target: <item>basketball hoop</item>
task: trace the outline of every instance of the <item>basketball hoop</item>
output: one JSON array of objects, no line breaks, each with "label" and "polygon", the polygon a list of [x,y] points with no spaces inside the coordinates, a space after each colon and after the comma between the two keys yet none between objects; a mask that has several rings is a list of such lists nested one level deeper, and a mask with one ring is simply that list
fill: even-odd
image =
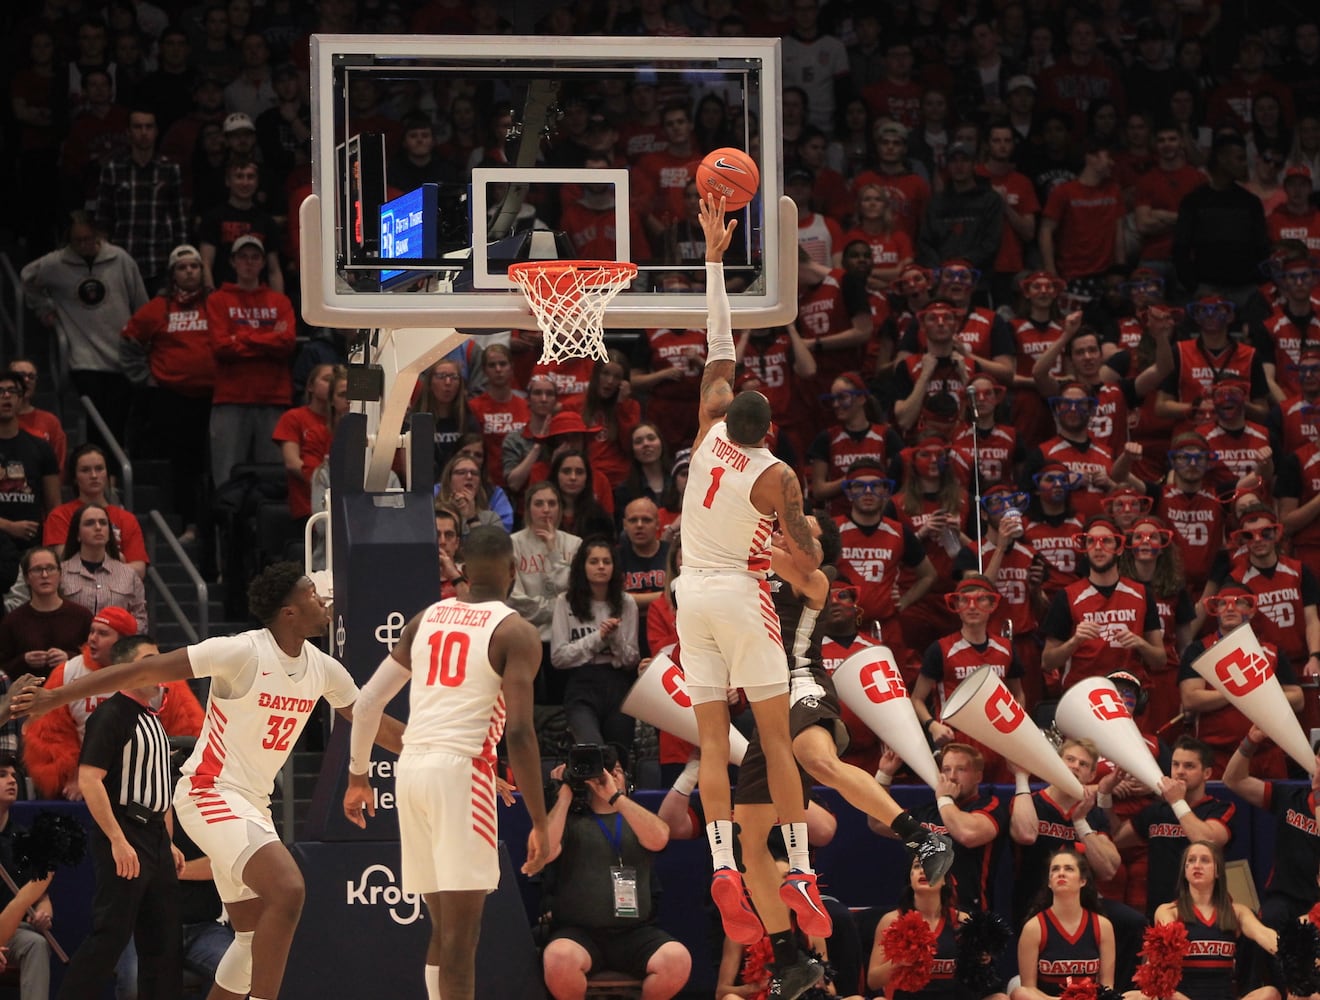
[{"label": "basketball hoop", "polygon": [[607,304],[634,279],[638,270],[637,265],[628,261],[553,260],[520,262],[509,266],[507,276],[521,287],[536,317],[537,323],[544,336],[541,363],[548,364],[579,357],[591,358],[604,363],[608,361],[604,341],[603,320]]}]

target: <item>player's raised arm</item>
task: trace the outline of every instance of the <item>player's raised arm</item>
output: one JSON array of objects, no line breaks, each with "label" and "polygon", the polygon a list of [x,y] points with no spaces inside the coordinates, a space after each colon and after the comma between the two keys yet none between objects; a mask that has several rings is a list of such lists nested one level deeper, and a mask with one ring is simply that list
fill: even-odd
[{"label": "player's raised arm", "polygon": [[707,342],[707,357],[700,390],[699,428],[692,448],[698,445],[711,425],[722,418],[733,397],[733,384],[736,367],[736,352],[732,334],[731,309],[724,283],[723,258],[737,225],[737,219],[725,222],[725,200],[708,193],[700,202],[700,221],[705,235],[706,249],[706,292],[708,315]]},{"label": "player's raised arm", "polygon": [[114,692],[192,678],[193,673],[186,646],[168,653],[150,656],[128,663],[117,664],[87,673],[76,679],[54,688],[29,688],[13,696],[10,707],[14,717],[39,716],[66,704],[97,695],[108,695]]},{"label": "player's raised arm", "polygon": [[788,465],[782,463],[764,473],[762,479],[771,479],[770,486],[775,492],[773,503],[779,522],[785,548],[799,574],[810,576],[819,568],[822,558],[822,550],[804,509],[804,498],[798,477]]}]

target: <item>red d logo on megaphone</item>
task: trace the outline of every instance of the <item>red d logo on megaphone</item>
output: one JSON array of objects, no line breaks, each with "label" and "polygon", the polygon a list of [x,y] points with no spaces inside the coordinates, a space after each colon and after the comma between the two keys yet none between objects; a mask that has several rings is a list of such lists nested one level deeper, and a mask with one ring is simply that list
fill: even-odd
[{"label": "red d logo on megaphone", "polygon": [[683,708],[691,708],[692,704],[689,696],[682,686],[684,675],[678,665],[672,663],[662,675],[661,682],[664,689],[669,695],[675,704]]},{"label": "red d logo on megaphone", "polygon": [[878,659],[859,670],[859,681],[863,691],[871,702],[878,705],[899,698],[907,698],[907,692],[901,676],[893,665],[886,659]]},{"label": "red d logo on megaphone", "polygon": [[1249,694],[1274,674],[1273,667],[1265,656],[1248,652],[1240,648],[1234,650],[1215,664],[1215,672],[1229,694],[1239,697]]},{"label": "red d logo on megaphone", "polygon": [[1113,691],[1102,688],[1098,688],[1090,693],[1089,700],[1092,712],[1097,719],[1104,721],[1132,717],[1120,697]]},{"label": "red d logo on megaphone", "polygon": [[1001,733],[1008,734],[1017,729],[1025,717],[1024,711],[1016,702],[1006,688],[1001,686],[986,700],[984,708],[986,719]]}]

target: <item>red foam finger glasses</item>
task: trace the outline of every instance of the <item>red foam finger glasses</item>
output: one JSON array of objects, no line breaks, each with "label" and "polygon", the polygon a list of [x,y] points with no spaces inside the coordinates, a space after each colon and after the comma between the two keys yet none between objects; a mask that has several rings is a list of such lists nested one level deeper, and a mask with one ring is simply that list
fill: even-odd
[{"label": "red foam finger glasses", "polygon": [[1256,597],[1249,595],[1237,595],[1233,596],[1210,596],[1203,599],[1202,603],[1207,613],[1217,618],[1225,611],[1231,608],[1235,608],[1244,613],[1253,613],[1256,608]]},{"label": "red foam finger glasses", "polygon": [[1255,528],[1243,528],[1233,531],[1231,537],[1235,544],[1241,546],[1257,541],[1276,541],[1281,537],[1283,529],[1281,524],[1276,523]]},{"label": "red foam finger glasses", "polygon": [[959,612],[973,607],[988,612],[993,612],[999,605],[1001,598],[997,592],[991,592],[983,590],[969,590],[944,594],[945,605],[950,611]]},{"label": "red foam finger glasses", "polygon": [[1117,553],[1122,551],[1124,541],[1121,535],[1107,534],[1095,534],[1079,533],[1073,536],[1074,549],[1085,552],[1094,549]]},{"label": "red foam finger glasses", "polygon": [[1172,532],[1168,529],[1142,528],[1129,533],[1127,543],[1131,548],[1145,545],[1160,549],[1168,548],[1172,541]]}]

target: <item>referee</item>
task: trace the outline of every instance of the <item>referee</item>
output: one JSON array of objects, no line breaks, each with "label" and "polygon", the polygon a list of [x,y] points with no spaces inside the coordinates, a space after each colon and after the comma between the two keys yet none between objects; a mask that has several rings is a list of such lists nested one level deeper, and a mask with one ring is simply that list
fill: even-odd
[{"label": "referee", "polygon": [[[150,703],[158,693],[157,686],[117,692],[88,717],[79,765],[78,784],[97,826],[90,840],[97,881],[92,908],[92,931],[73,957],[59,991],[58,1000],[81,1000],[101,994],[130,938],[137,944],[140,1000],[176,1000],[181,994],[181,929],[177,875],[184,859],[171,842],[172,790],[169,740]],[[112,649],[111,663],[133,662],[158,653],[155,643],[145,635],[122,638]]]}]

